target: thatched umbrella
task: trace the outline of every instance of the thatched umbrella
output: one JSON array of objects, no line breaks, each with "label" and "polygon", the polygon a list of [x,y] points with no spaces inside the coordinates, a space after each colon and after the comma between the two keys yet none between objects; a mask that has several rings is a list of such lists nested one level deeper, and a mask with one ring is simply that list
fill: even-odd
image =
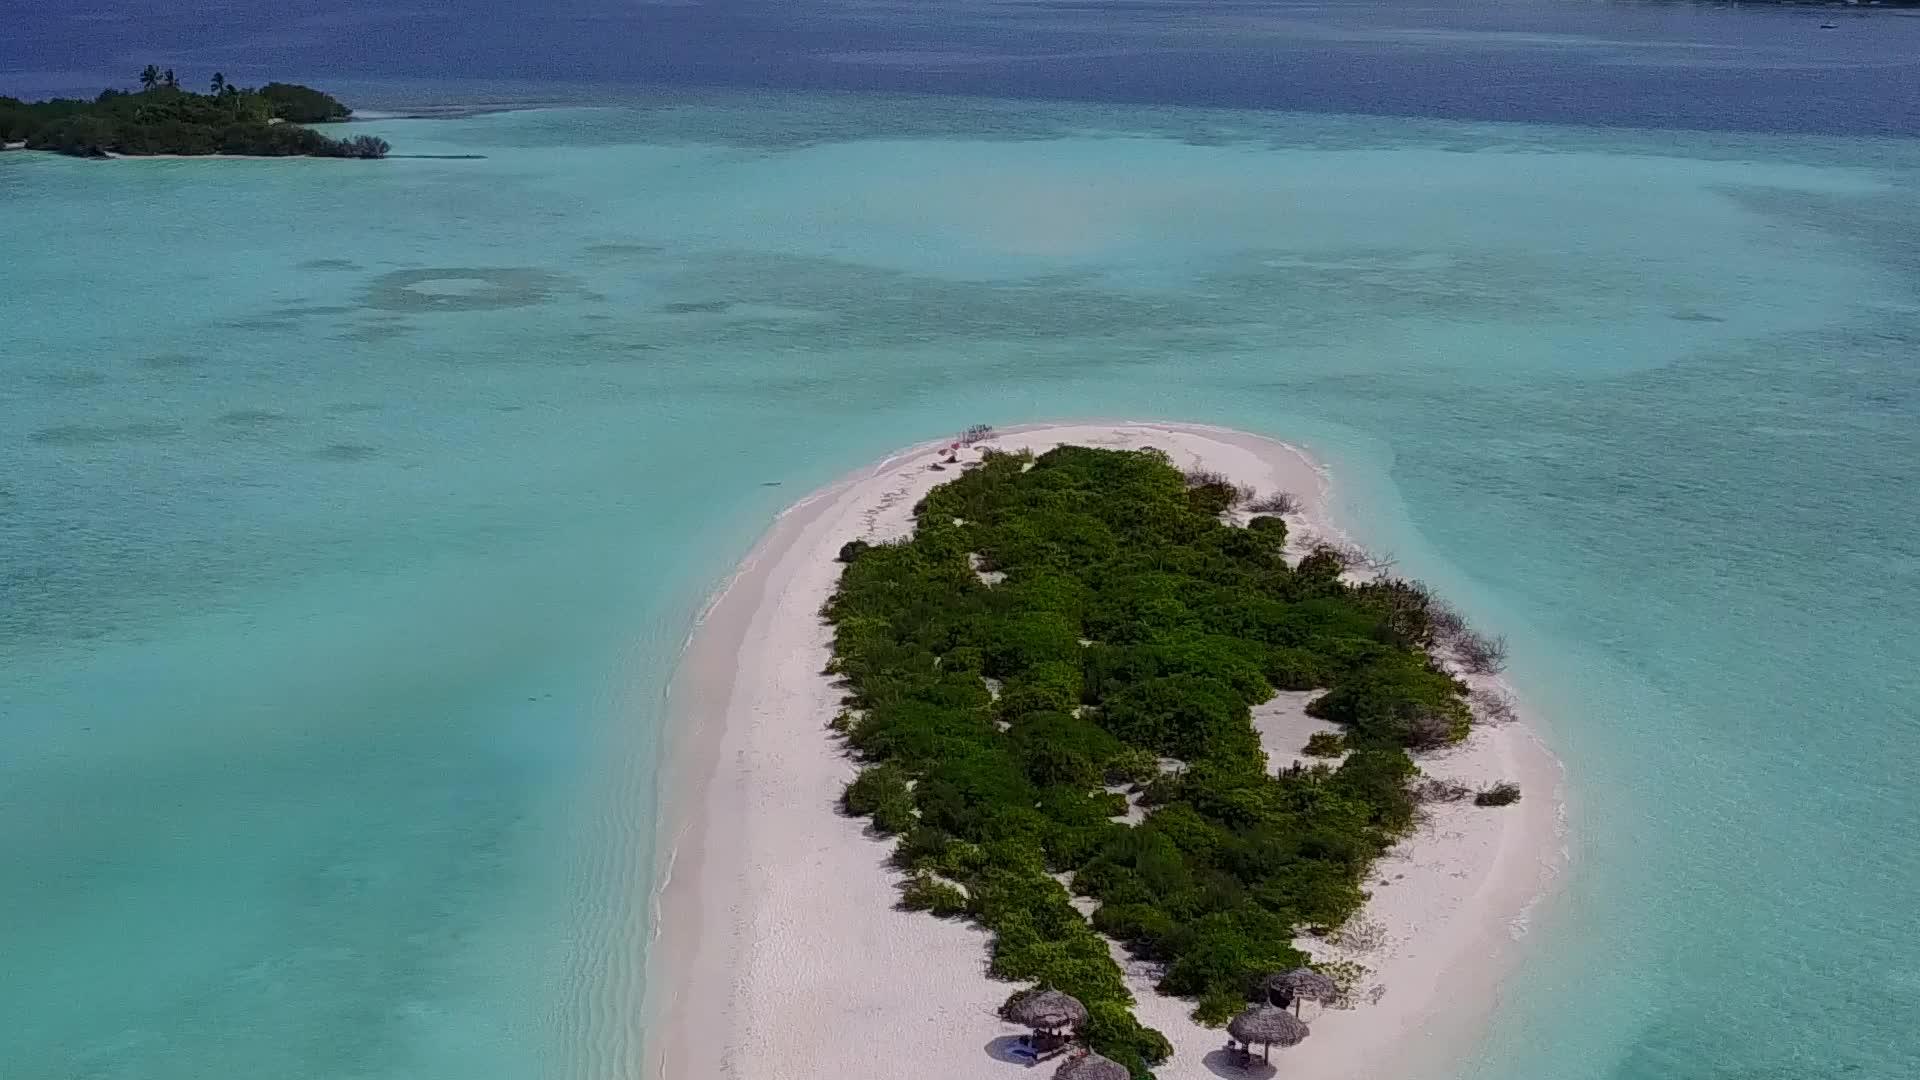
[{"label": "thatched umbrella", "polygon": [[1053,989],[1031,991],[1010,1003],[1003,1014],[1008,1020],[1028,1026],[1040,1031],[1055,1033],[1064,1028],[1077,1028],[1086,1023],[1089,1016],[1087,1008],[1074,997]]},{"label": "thatched umbrella", "polygon": [[1333,979],[1325,974],[1304,967],[1270,976],[1263,982],[1263,988],[1275,1005],[1280,1003],[1273,998],[1276,993],[1282,993],[1293,1002],[1297,1017],[1299,1000],[1303,998],[1313,1000],[1324,1005],[1335,1001],[1339,996],[1339,989]]},{"label": "thatched umbrella", "polygon": [[1263,1060],[1269,1060],[1271,1046],[1291,1047],[1301,1042],[1309,1033],[1308,1026],[1283,1008],[1270,1004],[1256,1004],[1241,1013],[1228,1023],[1228,1032],[1232,1037],[1249,1046],[1256,1043],[1263,1044]]},{"label": "thatched umbrella", "polygon": [[1054,1080],[1129,1080],[1131,1074],[1128,1068],[1097,1053],[1088,1051],[1069,1058],[1060,1066],[1054,1075]]}]

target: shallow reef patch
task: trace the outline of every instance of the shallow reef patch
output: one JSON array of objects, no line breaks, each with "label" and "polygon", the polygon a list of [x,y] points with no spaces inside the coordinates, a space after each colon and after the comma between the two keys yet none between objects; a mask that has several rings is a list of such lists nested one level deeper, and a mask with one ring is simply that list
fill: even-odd
[{"label": "shallow reef patch", "polygon": [[138,366],[152,370],[165,371],[178,371],[195,366],[201,362],[201,358],[182,352],[166,352],[138,358],[135,362]]},{"label": "shallow reef patch", "polygon": [[120,424],[64,424],[41,429],[28,436],[33,442],[60,447],[79,447],[107,445],[161,437],[177,434],[181,429],[177,423],[159,421],[136,421]]},{"label": "shallow reef patch", "polygon": [[382,311],[410,312],[440,312],[496,310],[544,304],[570,283],[564,276],[532,268],[453,267],[400,270],[377,276],[364,292],[365,306]]},{"label": "shallow reef patch", "polygon": [[316,451],[314,456],[321,460],[335,462],[357,462],[372,459],[378,455],[378,449],[370,445],[351,443],[333,443],[323,447]]}]

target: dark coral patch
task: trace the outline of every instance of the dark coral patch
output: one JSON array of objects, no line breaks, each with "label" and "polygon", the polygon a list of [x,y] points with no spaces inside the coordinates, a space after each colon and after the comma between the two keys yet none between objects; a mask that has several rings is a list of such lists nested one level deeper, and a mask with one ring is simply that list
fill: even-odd
[{"label": "dark coral patch", "polygon": [[342,443],[334,443],[317,450],[315,456],[322,460],[336,462],[356,462],[368,460],[378,455],[377,448],[364,444]]},{"label": "dark coral patch", "polygon": [[32,441],[53,446],[71,448],[106,445],[150,439],[176,434],[181,430],[179,424],[155,421],[137,421],[121,424],[96,425],[76,424],[58,425],[33,432],[29,437]]}]

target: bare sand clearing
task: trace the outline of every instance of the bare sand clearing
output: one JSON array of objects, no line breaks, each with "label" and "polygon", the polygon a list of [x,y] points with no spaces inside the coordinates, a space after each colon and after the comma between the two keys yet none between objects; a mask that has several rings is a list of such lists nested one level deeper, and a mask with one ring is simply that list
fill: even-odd
[{"label": "bare sand clearing", "polygon": [[[673,683],[663,799],[662,873],[648,979],[649,1076],[669,1080],[748,1076],[770,1080],[880,1080],[898,1075],[964,1080],[1036,1075],[990,1054],[991,1045],[1013,1032],[994,1012],[1015,986],[986,978],[987,936],[967,924],[895,910],[897,875],[885,865],[891,844],[837,811],[839,792],[856,771],[826,731],[839,697],[823,673],[831,638],[818,613],[838,580],[837,550],[848,539],[882,540],[910,533],[912,506],[958,470],[931,471],[945,441],[909,449],[811,496],[784,513],[701,619]],[[1434,806],[1431,821],[1375,867],[1371,901],[1343,945],[1303,941],[1317,958],[1354,960],[1371,970],[1356,1008],[1307,1012],[1312,1038],[1275,1056],[1284,1072],[1321,1079],[1407,1077],[1458,1058],[1478,1037],[1533,902],[1545,892],[1562,858],[1558,765],[1521,722],[1478,730],[1466,744],[1420,764],[1431,775],[1477,786],[1502,778],[1518,780],[1527,796],[1515,807],[1479,810],[1469,802]],[[1327,476],[1303,452],[1281,443],[1220,428],[1150,423],[1029,426],[999,433],[986,445],[1040,451],[1062,444],[1164,449],[1181,468],[1202,465],[1264,492],[1294,492],[1304,505],[1290,520],[1296,533],[1339,537],[1325,515]],[[1127,964],[1143,1021],[1165,1032],[1177,1052],[1157,1073],[1168,1080],[1241,1075],[1219,1060],[1224,1035],[1188,1020],[1189,1003],[1154,994],[1150,970]],[[1256,711],[1256,723],[1275,768],[1294,761],[1309,732],[1327,728],[1300,711],[1311,694],[1288,694]]]}]

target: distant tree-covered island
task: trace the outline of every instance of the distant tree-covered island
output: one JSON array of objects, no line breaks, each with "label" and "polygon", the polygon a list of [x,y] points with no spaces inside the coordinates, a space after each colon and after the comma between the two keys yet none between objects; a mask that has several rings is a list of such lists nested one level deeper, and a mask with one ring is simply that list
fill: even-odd
[{"label": "distant tree-covered island", "polygon": [[139,90],[105,89],[93,100],[61,99],[33,102],[0,96],[0,146],[89,157],[169,155],[302,156],[368,159],[384,157],[391,147],[385,140],[365,135],[337,140],[303,125],[350,120],[352,109],[319,90],[277,81],[255,88],[243,88],[228,81],[222,73],[215,72],[204,95],[181,87],[174,72],[149,65],[139,74]]}]

